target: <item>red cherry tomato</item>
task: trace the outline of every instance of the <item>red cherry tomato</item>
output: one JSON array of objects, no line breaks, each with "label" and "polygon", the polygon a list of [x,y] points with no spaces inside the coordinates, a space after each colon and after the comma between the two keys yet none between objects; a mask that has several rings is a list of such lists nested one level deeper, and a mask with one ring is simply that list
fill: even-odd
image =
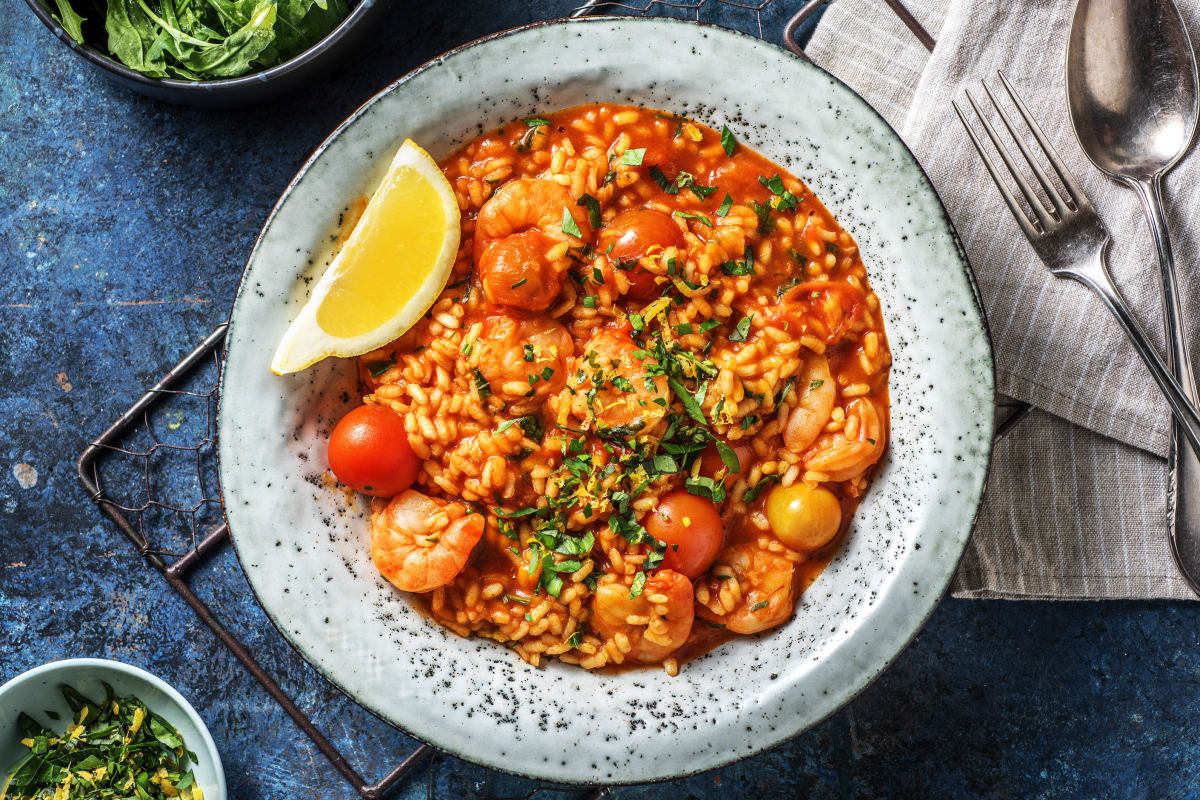
[{"label": "red cherry tomato", "polygon": [[704,574],[714,561],[723,543],[724,533],[719,511],[712,501],[681,491],[677,491],[663,497],[646,524],[647,532],[668,544],[662,564],[664,568],[676,571],[692,579]]},{"label": "red cherry tomato", "polygon": [[[679,227],[668,214],[652,209],[629,209],[619,214],[598,234],[598,251],[606,254],[615,263],[623,260],[642,258],[653,245],[665,248],[671,246],[684,247],[684,237]],[[659,295],[660,287],[653,274],[638,267],[626,273],[631,285],[626,295],[635,300],[646,301]]]},{"label": "red cherry tomato", "polygon": [[332,432],[328,446],[328,458],[331,469],[339,481],[362,493],[379,497],[389,497],[407,489],[415,482],[420,462],[409,444],[402,418],[389,408],[377,405],[364,405],[355,409],[342,418]]}]

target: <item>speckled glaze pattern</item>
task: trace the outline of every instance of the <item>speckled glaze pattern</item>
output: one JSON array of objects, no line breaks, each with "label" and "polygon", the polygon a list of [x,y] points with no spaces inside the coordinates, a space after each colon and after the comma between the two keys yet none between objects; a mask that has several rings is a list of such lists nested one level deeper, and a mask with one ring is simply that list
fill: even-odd
[{"label": "speckled glaze pattern", "polygon": [[[251,584],[268,613],[306,659],[366,707],[420,738],[470,761],[566,783],[631,783],[702,771],[757,752],[827,717],[875,678],[911,639],[940,599],[963,549],[983,491],[991,440],[992,355],[967,266],[939,201],[917,164],[887,124],[850,90],[816,67],[752,38],[717,28],[670,20],[588,19],[505,32],[443,56],[397,82],[359,110],[325,142],[285,192],[251,255],[233,311],[220,410],[221,473],[232,536]],[[364,507],[324,480],[326,435],[337,418],[356,403],[353,363],[329,360],[299,375],[278,378],[267,371],[272,351],[323,265],[331,231],[348,199],[370,190],[394,148],[407,135],[441,158],[467,139],[512,118],[603,99],[666,108],[733,129],[737,137],[803,178],[857,240],[883,307],[895,360],[891,380],[893,429],[889,455],[838,556],[803,598],[788,625],[762,636],[731,642],[689,664],[672,680],[657,670],[598,675],[558,663],[536,670],[491,641],[459,638],[426,620],[376,573],[369,559]]]}]

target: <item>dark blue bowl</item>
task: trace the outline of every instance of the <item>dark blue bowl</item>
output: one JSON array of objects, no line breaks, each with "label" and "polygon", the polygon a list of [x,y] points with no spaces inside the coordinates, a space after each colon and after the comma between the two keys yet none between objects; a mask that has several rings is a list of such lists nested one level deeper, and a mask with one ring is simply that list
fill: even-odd
[{"label": "dark blue bowl", "polygon": [[214,108],[256,104],[293,90],[328,70],[343,57],[356,50],[359,43],[389,8],[391,0],[358,0],[346,18],[328,35],[306,51],[283,63],[267,69],[235,78],[205,81],[149,78],[129,68],[100,49],[89,44],[80,45],[69,36],[49,10],[53,0],[25,0],[37,17],[65,44],[92,66],[117,83],[158,100],[181,105]]}]

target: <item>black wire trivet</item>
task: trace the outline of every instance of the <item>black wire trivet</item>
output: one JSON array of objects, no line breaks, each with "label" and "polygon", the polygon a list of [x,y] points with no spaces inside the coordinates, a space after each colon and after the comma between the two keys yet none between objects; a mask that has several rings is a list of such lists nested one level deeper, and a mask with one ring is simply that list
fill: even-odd
[{"label": "black wire trivet", "polygon": [[[228,539],[216,465],[216,416],[219,381],[227,323],[222,323],[84,450],[77,463],[78,476],[89,496],[146,559],[303,731],[363,800],[380,799],[436,749],[420,744],[378,782],[368,783],[221,621],[190,587],[188,576]],[[570,16],[577,17],[601,11],[648,15],[661,14],[699,18],[704,7],[723,6],[732,14],[753,15],[760,39],[763,35],[763,11],[776,0],[641,0],[637,3],[588,1]],[[787,22],[782,39],[789,50],[802,57],[804,53],[796,38],[800,26],[824,6],[827,0],[810,0]],[[883,0],[926,48],[932,50],[934,41],[898,0]],[[546,785],[534,788],[523,797],[529,798],[543,792],[575,793],[579,800],[601,800],[610,794],[607,788],[576,790]],[[1010,408],[999,411],[998,424],[1006,430],[1023,414]],[[180,481],[164,479],[163,473],[180,475],[185,463],[192,475],[186,491],[180,491]],[[427,792],[428,800],[435,800],[432,782]]]}]

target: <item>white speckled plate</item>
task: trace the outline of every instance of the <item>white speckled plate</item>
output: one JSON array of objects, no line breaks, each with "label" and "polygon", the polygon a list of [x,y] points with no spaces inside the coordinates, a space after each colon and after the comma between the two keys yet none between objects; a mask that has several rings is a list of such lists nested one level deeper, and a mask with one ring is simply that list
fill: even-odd
[{"label": "white speckled plate", "polygon": [[[251,584],[269,615],[307,660],[364,706],[423,740],[473,762],[550,780],[577,783],[642,782],[706,770],[754,753],[809,727],[845,703],[879,674],[917,632],[942,595],[967,541],[983,491],[992,434],[993,371],[989,341],[968,266],[939,200],[914,159],[887,124],[851,90],[810,64],[748,36],[684,21],[594,18],[529,27],[489,37],[437,59],[400,80],[360,109],[322,145],[283,194],[250,258],[231,318],[219,420],[221,474],[232,537]],[[489,640],[459,638],[426,620],[376,574],[368,556],[366,522],[339,491],[322,483],[327,430],[355,401],[353,363],[329,360],[299,375],[275,378],[267,370],[276,343],[302,303],[340,211],[353,196],[372,190],[372,179],[407,135],[441,158],[465,140],[511,119],[594,101],[621,101],[684,112],[718,128],[727,122],[739,138],[802,177],[858,241],[874,287],[882,298],[893,356],[891,454],[856,517],[846,545],[801,601],[791,623],[766,635],[734,641],[685,666],[674,680],[655,670],[598,675],[558,663],[536,670]]]}]

